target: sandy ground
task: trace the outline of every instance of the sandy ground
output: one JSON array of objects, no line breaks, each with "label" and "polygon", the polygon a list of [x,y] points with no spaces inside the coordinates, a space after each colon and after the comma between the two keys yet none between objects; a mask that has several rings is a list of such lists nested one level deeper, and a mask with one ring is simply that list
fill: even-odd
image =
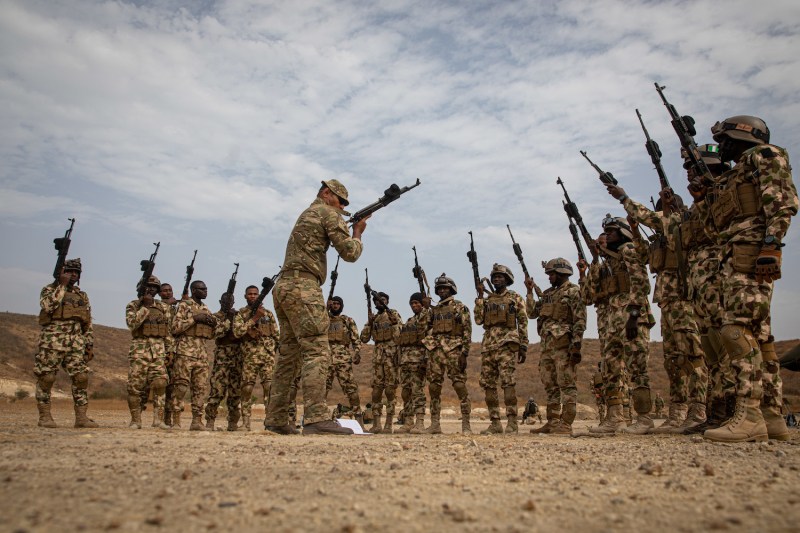
[{"label": "sandy ground", "polygon": [[[530,435],[528,426],[517,436],[459,436],[460,421],[444,421],[445,436],[382,435],[355,437],[281,437],[258,431],[201,433],[184,430],[127,429],[128,416],[122,402],[93,402],[89,414],[104,427],[94,430],[74,430],[70,402],[58,402],[53,412],[59,429],[38,429],[33,399],[0,406],[0,531],[154,531],[158,530],[323,531],[550,531],[559,530],[600,531],[649,529],[655,531],[797,531],[800,515],[800,436],[795,430],[789,443],[720,445],[682,436],[575,438]],[[477,420],[473,429],[482,430],[488,423]],[[261,419],[254,420],[253,429],[262,427]]]}]

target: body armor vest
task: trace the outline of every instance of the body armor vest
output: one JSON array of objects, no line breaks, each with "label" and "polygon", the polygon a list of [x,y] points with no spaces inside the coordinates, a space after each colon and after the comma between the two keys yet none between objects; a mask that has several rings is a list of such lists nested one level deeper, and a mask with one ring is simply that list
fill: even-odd
[{"label": "body armor vest", "polygon": [[239,344],[242,342],[242,339],[238,338],[234,335],[233,328],[231,327],[226,331],[224,335],[215,339],[215,344],[218,346],[223,346]]},{"label": "body armor vest", "polygon": [[542,297],[542,307],[540,313],[540,317],[544,319],[551,319],[559,322],[570,321],[571,319],[571,311],[569,306],[560,301],[554,290],[554,292],[549,294],[545,293]]},{"label": "body armor vest", "polygon": [[345,322],[340,316],[334,316],[330,318],[328,334],[328,339],[330,344],[347,345],[349,340]]},{"label": "body armor vest", "polygon": [[168,336],[169,332],[169,322],[168,317],[159,306],[148,307],[148,315],[144,322],[132,333],[133,337],[156,337],[163,338]]},{"label": "body armor vest", "polygon": [[432,334],[447,334],[460,337],[463,333],[463,325],[461,321],[461,316],[457,313],[455,305],[451,302],[446,305],[432,310]]},{"label": "body armor vest", "polygon": [[631,286],[630,281],[630,277],[627,271],[623,269],[620,262],[618,270],[609,272],[605,270],[602,275],[600,281],[601,292],[604,297],[610,297],[619,294],[623,294],[629,292]]},{"label": "body armor vest", "polygon": [[684,250],[689,251],[695,248],[703,245],[712,243],[712,239],[707,234],[704,230],[705,226],[704,222],[698,218],[692,217],[682,222],[680,228],[682,243]]},{"label": "body armor vest", "polygon": [[650,268],[653,273],[659,273],[663,271],[676,271],[678,268],[678,258],[676,252],[668,248],[667,239],[664,235],[656,234],[649,247],[649,260]]},{"label": "body armor vest", "polygon": [[711,211],[715,225],[719,229],[725,229],[733,219],[744,218],[755,216],[761,210],[762,206],[760,194],[755,184],[748,182],[742,183],[736,181],[717,187],[714,192],[714,200],[711,206]]},{"label": "body armor vest", "polygon": [[493,294],[486,299],[484,315],[484,326],[490,327],[493,326],[503,326],[509,328],[516,328],[516,315],[517,311],[513,300],[510,296],[508,292],[501,295]]},{"label": "body armor vest", "polygon": [[272,336],[277,332],[274,321],[270,320],[265,316],[260,318],[256,324],[247,330],[246,334],[249,339],[256,339],[268,336]]},{"label": "body armor vest", "polygon": [[55,310],[51,313],[46,313],[43,309],[39,315],[39,325],[46,325],[50,323],[54,320],[67,320],[80,322],[83,327],[87,326],[90,322],[91,317],[88,308],[88,299],[82,293],[75,291],[66,291],[64,297]]},{"label": "body armor vest", "polygon": [[214,336],[214,328],[206,324],[194,323],[182,334],[189,336],[208,339],[212,339]]},{"label": "body armor vest", "polygon": [[426,331],[422,326],[422,325],[415,321],[413,323],[404,325],[401,329],[398,341],[398,344],[402,346],[411,346],[420,344],[420,341],[425,337]]},{"label": "body armor vest", "polygon": [[384,342],[392,340],[394,331],[393,330],[394,326],[391,322],[387,311],[383,313],[379,313],[374,319],[372,327],[372,335],[375,342]]}]

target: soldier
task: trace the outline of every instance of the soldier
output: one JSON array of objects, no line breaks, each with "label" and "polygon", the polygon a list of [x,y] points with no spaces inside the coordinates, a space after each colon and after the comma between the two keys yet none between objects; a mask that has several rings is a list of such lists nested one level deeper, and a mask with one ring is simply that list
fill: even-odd
[{"label": "soldier", "polygon": [[361,411],[358,386],[353,377],[353,366],[361,363],[361,343],[357,326],[355,322],[351,317],[342,314],[343,308],[343,299],[335,295],[328,303],[328,311],[330,318],[330,323],[328,334],[331,353],[331,363],[326,382],[326,398],[333,386],[334,377],[337,378],[344,394],[348,397],[350,412],[357,421],[363,426],[363,415]]},{"label": "soldier", "polygon": [[[589,428],[592,434],[612,434],[618,430],[628,433],[645,434],[654,426],[649,414],[652,408],[647,367],[649,352],[649,328],[653,325],[648,298],[650,287],[644,259],[633,244],[634,235],[626,219],[607,216],[603,223],[607,246],[603,249],[603,253],[608,259],[599,272],[599,292],[607,298],[608,307],[604,322],[597,327],[605,329],[606,339],[603,356],[604,379],[607,408],[606,420],[597,427]],[[630,373],[630,378],[634,388],[632,395],[638,421],[629,427],[625,427],[623,412],[625,381],[623,374],[625,367]]]},{"label": "soldier", "polygon": [[582,337],[586,327],[586,310],[580,294],[580,288],[568,280],[573,273],[573,268],[566,259],[556,258],[542,264],[552,286],[545,290],[540,300],[535,300],[533,292],[534,282],[529,276],[524,280],[527,289],[526,310],[529,318],[537,320],[537,331],[541,339],[542,352],[539,364],[539,373],[547,395],[547,422],[541,427],[530,432],[535,433],[570,434],[577,411],[576,365],[581,361]]},{"label": "soldier", "polygon": [[[428,351],[422,341],[428,335],[430,307],[430,299],[422,293],[418,292],[411,295],[409,302],[413,315],[408,321],[401,325],[400,333],[397,338],[400,365],[399,372],[401,395],[404,404],[403,415],[403,425],[395,432],[420,434],[425,433],[424,421],[425,411],[425,394],[424,390],[428,358]],[[438,418],[434,419],[432,409],[432,425],[438,425]]]},{"label": "soldier", "polygon": [[[692,303],[688,296],[687,264],[682,245],[681,226],[685,218],[686,210],[681,199],[669,189],[661,190],[656,213],[629,198],[621,186],[607,185],[608,192],[622,203],[627,213],[635,220],[651,228],[656,233],[649,251],[650,268],[657,275],[653,299],[661,308],[661,327],[664,350],[664,366],[670,381],[670,417],[653,433],[680,433],[706,421],[706,397],[708,382],[708,374]],[[688,414],[682,414],[688,401]]]},{"label": "soldier", "polygon": [[160,288],[160,280],[155,276],[149,276],[143,296],[130,302],[126,307],[126,324],[131,331],[132,337],[128,360],[130,365],[128,377],[128,403],[131,416],[130,428],[141,429],[142,398],[147,398],[143,391],[153,389],[153,417],[152,428],[169,429],[164,422],[164,412],[165,392],[168,379],[165,363],[166,359],[166,341],[171,340],[170,327],[170,306],[161,301],[156,301],[154,297]]},{"label": "soldier", "polygon": [[453,280],[443,273],[435,281],[434,290],[441,300],[432,309],[430,315],[430,335],[422,341],[429,350],[429,369],[428,373],[431,410],[431,426],[427,429],[427,433],[441,433],[440,422],[442,384],[446,373],[459,399],[463,434],[471,434],[470,416],[471,412],[471,403],[466,385],[467,376],[466,372],[471,342],[472,324],[470,312],[466,305],[454,298],[457,293],[457,287]]},{"label": "soldier", "polygon": [[207,393],[209,374],[209,366],[206,341],[214,338],[223,331],[225,324],[217,319],[202,301],[207,297],[207,287],[203,281],[195,280],[190,284],[191,298],[179,302],[172,326],[172,333],[176,340],[176,358],[174,364],[174,372],[173,427],[180,427],[180,416],[183,409],[183,400],[187,391],[191,390],[192,421],[189,430],[202,432],[206,429],[202,423],[203,403]]},{"label": "soldier", "polygon": [[87,391],[89,370],[87,363],[93,359],[93,334],[89,296],[78,287],[82,266],[79,258],[65,261],[63,269],[57,280],[47,285],[41,290],[39,322],[41,329],[33,373],[37,377],[36,398],[39,415],[38,426],[52,428],[57,427],[51,415],[51,391],[59,367],[63,368],[71,378],[76,428],[95,428],[99,425],[87,417],[88,397]]},{"label": "soldier", "polygon": [[779,365],[769,325],[770,305],[774,281],[781,278],[781,255],[782,241],[798,208],[798,196],[791,174],[788,153],[782,148],[769,144],[770,132],[764,121],[754,116],[734,116],[717,123],[710,130],[718,143],[722,162],[735,161],[735,166],[720,176],[713,185],[710,208],[710,221],[718,231],[717,242],[724,247],[721,264],[723,309],[720,334],[736,378],[736,402],[734,416],[720,428],[707,430],[703,435],[710,440],[727,442],[762,441],[768,438],[786,440],[789,434],[780,411],[782,400],[782,384],[779,373]]},{"label": "soldier", "polygon": [[660,394],[661,393],[657,393],[654,402],[655,406],[655,410],[654,417],[657,418],[661,418],[663,415],[664,401]]},{"label": "soldier", "polygon": [[218,324],[218,334],[215,339],[214,362],[211,368],[209,392],[205,407],[206,430],[215,431],[215,421],[221,401],[226,398],[228,431],[236,431],[240,415],[239,403],[241,399],[240,395],[242,379],[243,353],[243,343],[240,337],[236,335],[236,330],[234,324],[236,313],[233,309],[234,301],[234,296],[226,292],[221,295],[220,303],[221,309],[214,316]]},{"label": "soldier", "polygon": [[239,310],[234,319],[234,334],[241,339],[241,351],[243,359],[243,370],[240,378],[243,428],[249,432],[251,428],[251,416],[253,401],[253,390],[257,380],[261,383],[264,397],[265,409],[271,385],[276,354],[279,346],[280,332],[278,325],[272,312],[261,305],[253,314],[251,307],[258,298],[260,291],[254,284],[246,288],[245,297],[248,305]]},{"label": "soldier", "polygon": [[[513,284],[514,276],[508,267],[495,263],[490,275],[490,281],[494,289],[485,300],[482,296],[475,299],[475,323],[484,326],[481,356],[481,369],[480,386],[484,389],[487,407],[490,413],[491,425],[481,434],[500,434],[504,432],[500,420],[499,399],[497,389],[498,377],[503,390],[507,419],[506,433],[517,433],[517,401],[515,387],[515,363],[523,364],[526,358],[528,345],[527,318],[524,301],[521,296],[507,287]],[[477,288],[481,292],[482,286]]]},{"label": "soldier", "polygon": [[304,434],[352,434],[352,430],[340,427],[330,419],[325,397],[325,385],[330,357],[328,338],[329,319],[320,287],[327,275],[325,254],[331,243],[344,261],[355,262],[362,253],[361,236],[366,227],[366,218],[354,223],[352,238],[342,215],[342,208],[348,204],[346,189],[338,180],[323,181],[315,200],[299,217],[290,235],[280,277],[273,291],[273,300],[281,332],[279,354],[277,358],[269,398],[265,422],[266,429],[281,434],[296,434],[296,429],[288,424],[291,384],[297,375],[301,375],[304,403]]},{"label": "soldier", "polygon": [[[372,391],[373,419],[373,425],[369,430],[373,433],[392,433],[393,419],[395,412],[395,402],[397,382],[397,368],[399,364],[399,354],[395,341],[399,333],[401,318],[397,311],[388,307],[389,301],[388,294],[381,292],[372,298],[377,310],[377,314],[370,313],[368,322],[362,330],[360,337],[361,342],[366,344],[370,339],[374,341]],[[382,399],[385,393],[386,400],[386,419],[382,430],[380,423],[382,407]]]},{"label": "soldier", "polygon": [[[165,340],[165,347],[166,351],[165,366],[168,378],[165,395],[164,406],[164,422],[168,427],[173,427],[173,415],[172,411],[173,395],[174,364],[176,351],[176,345],[174,337],[170,334]],[[162,283],[159,292],[159,297],[161,301],[169,306],[169,310],[168,323],[171,331],[171,327],[177,308],[178,301],[174,298],[172,286],[167,283]],[[143,405],[146,404],[149,390],[143,392]]]},{"label": "soldier", "polygon": [[529,397],[526,403],[525,409],[522,416],[522,424],[526,424],[529,417],[530,418],[537,417],[540,423],[542,420],[541,414],[538,405],[533,397]]}]

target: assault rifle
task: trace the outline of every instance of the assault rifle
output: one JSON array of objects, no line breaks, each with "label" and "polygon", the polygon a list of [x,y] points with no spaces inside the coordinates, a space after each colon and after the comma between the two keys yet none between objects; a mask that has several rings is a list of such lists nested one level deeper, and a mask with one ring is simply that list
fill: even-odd
[{"label": "assault rifle", "polygon": [[274,286],[277,279],[280,275],[281,272],[279,267],[278,273],[271,277],[264,277],[261,284],[262,289],[258,297],[250,306],[251,313],[250,318],[253,317],[261,306],[265,298]]},{"label": "assault rifle", "polygon": [[613,176],[610,172],[606,172],[599,168],[587,155],[586,151],[580,151],[581,154],[598,173],[600,181],[607,185],[617,185],[618,182]]},{"label": "assault rifle", "polygon": [[54,246],[57,253],[57,259],[53,273],[53,277],[57,281],[61,274],[68,254],[71,241],[71,236],[76,218],[68,218],[71,222],[70,226],[66,231],[64,237],[60,237],[53,239]]},{"label": "assault rifle", "polygon": [[148,281],[153,274],[155,264],[155,260],[160,246],[160,242],[153,243],[156,248],[149,258],[144,260],[140,261],[140,267],[142,272],[142,276],[137,285],[137,297],[141,298],[145,294]]},{"label": "assault rifle", "polygon": [[428,281],[424,270],[420,267],[415,246],[411,246],[414,253],[414,261],[415,265],[412,269],[412,273],[414,278],[418,280],[419,288],[420,292],[430,297],[430,289]]},{"label": "assault rifle", "polygon": [[333,271],[331,271],[330,277],[331,281],[331,285],[328,297],[328,300],[331,300],[333,298],[336,284],[338,277],[338,267],[340,259],[340,256],[337,255],[337,259],[335,267]]},{"label": "assault rifle", "polygon": [[364,287],[366,296],[368,312],[368,316],[370,317],[373,315],[372,306],[372,297],[377,298],[378,296],[377,292],[372,289],[369,283],[368,274],[368,270],[369,269],[365,268],[365,282]]},{"label": "assault rifle", "polygon": [[182,293],[183,300],[189,296],[189,290],[194,270],[194,265],[196,257],[197,251],[195,249],[193,257],[190,264],[186,268],[186,273],[185,282]]},{"label": "assault rifle", "polygon": [[581,244],[580,239],[578,235],[578,230],[576,225],[573,219],[569,214],[567,203],[562,199],[562,204],[564,209],[567,213],[569,225],[569,230],[571,234],[577,250],[578,256],[580,260],[586,261],[586,257]]},{"label": "assault rifle", "polygon": [[[530,275],[525,264],[521,247],[515,240],[513,234],[510,229],[510,225],[507,224],[507,228],[511,238],[513,246],[512,247],[514,252],[517,257],[526,278],[529,278],[533,281],[533,279]],[[534,281],[533,283],[533,287],[537,296],[541,299],[542,292],[539,286]]]},{"label": "assault rifle", "polygon": [[671,118],[671,123],[688,158],[698,177],[702,179],[708,184],[713,183],[713,177],[708,167],[699,155],[700,153],[694,138],[696,134],[695,121],[691,116],[681,116],[673,105],[668,102],[664,95],[663,90],[667,86],[662,86],[655,82],[654,84]]},{"label": "assault rifle", "polygon": [[235,267],[236,267],[234,272],[229,280],[228,284],[227,289],[224,294],[228,297],[223,298],[222,311],[225,315],[231,313],[234,299],[234,293],[237,281],[237,276],[239,267],[239,263],[234,263]]},{"label": "assault rifle", "polygon": [[422,183],[417,179],[415,184],[411,186],[400,187],[393,183],[389,188],[384,191],[384,195],[375,202],[360,210],[353,214],[348,221],[349,224],[353,224],[371,215],[380,209],[386,206],[390,203],[398,199],[401,195],[418,186]]},{"label": "assault rifle", "polygon": [[669,191],[670,195],[672,194],[672,189],[667,176],[661,162],[661,158],[662,154],[660,148],[656,142],[652,140],[645,126],[641,115],[638,109],[636,109],[636,113],[639,120],[646,139],[645,147],[651,158],[651,160],[659,177],[660,186],[662,191]]},{"label": "assault rifle", "polygon": [[[558,176],[557,182],[561,187],[563,191],[565,199],[562,203],[569,220],[577,225],[585,242],[591,251],[594,246],[594,240],[587,230],[576,205],[570,198],[562,180]],[[577,234],[571,229],[572,234],[577,247],[580,257],[585,259],[585,256],[577,238]],[[593,252],[593,259],[597,259],[597,255]]]},{"label": "assault rifle", "polygon": [[[477,254],[474,247],[473,233],[469,230],[470,240],[470,249],[467,253],[468,259],[472,266],[473,276],[478,298],[482,298],[484,292],[490,293],[494,292],[491,285],[486,278],[481,279],[479,271]],[[486,288],[488,285],[488,291]]]}]

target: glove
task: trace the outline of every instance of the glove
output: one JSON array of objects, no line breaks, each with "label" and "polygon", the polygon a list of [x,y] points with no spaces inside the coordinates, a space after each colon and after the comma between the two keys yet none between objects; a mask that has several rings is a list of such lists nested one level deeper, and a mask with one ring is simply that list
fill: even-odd
[{"label": "glove", "polygon": [[266,309],[263,307],[259,307],[254,315],[254,320],[255,318],[256,322],[265,316],[266,316]]},{"label": "glove", "polygon": [[519,348],[517,362],[518,364],[522,364],[526,361],[526,357],[528,346],[526,345],[520,345]]},{"label": "glove", "polygon": [[458,367],[460,371],[462,373],[466,371],[467,367],[467,353],[469,352],[461,352],[463,353],[459,355],[458,362]]},{"label": "glove", "polygon": [[93,359],[94,355],[93,350],[93,345],[90,344],[85,346],[85,362],[89,362]]},{"label": "glove", "polygon": [[357,351],[353,357],[353,364],[357,365],[360,364],[361,360],[361,354],[360,350],[358,351]]},{"label": "glove", "polygon": [[757,282],[771,282],[781,278],[781,259],[782,253],[780,249],[762,248],[756,261],[755,272],[755,278]]},{"label": "glove", "polygon": [[636,339],[638,332],[638,317],[630,315],[625,325],[625,334],[627,340],[632,340]]},{"label": "glove", "polygon": [[571,345],[569,349],[569,364],[574,367],[580,363],[582,359],[581,348],[581,342],[576,342]]}]

